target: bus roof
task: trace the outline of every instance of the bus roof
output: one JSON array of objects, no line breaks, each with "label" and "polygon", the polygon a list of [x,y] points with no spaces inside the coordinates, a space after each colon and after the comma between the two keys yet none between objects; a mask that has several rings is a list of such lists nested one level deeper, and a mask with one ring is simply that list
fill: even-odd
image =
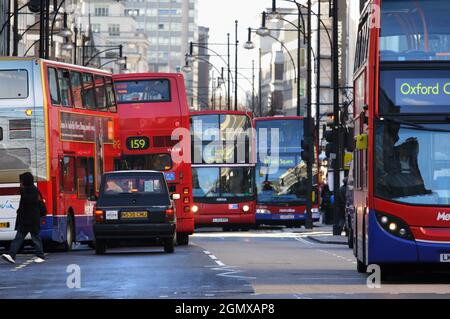
[{"label": "bus roof", "polygon": [[183,74],[179,73],[125,73],[123,74],[114,74],[113,76],[114,80],[118,80],[141,79],[153,79],[168,78],[172,78],[177,77],[183,79],[185,79],[184,78]]},{"label": "bus roof", "polygon": [[256,121],[263,121],[280,120],[302,120],[306,117],[300,116],[271,116],[269,117],[260,117],[253,119]]},{"label": "bus roof", "polygon": [[39,62],[41,61],[45,63],[45,64],[49,64],[57,66],[66,67],[72,69],[77,69],[77,70],[93,72],[97,73],[101,73],[105,75],[112,75],[111,72],[99,69],[82,66],[56,61],[32,57],[0,57],[0,62],[3,61],[13,62],[14,61],[35,61]]},{"label": "bus roof", "polygon": [[233,115],[246,115],[250,117],[251,118],[253,118],[253,116],[252,112],[246,111],[225,110],[203,110],[201,111],[192,111],[191,110],[190,115],[213,115],[217,114],[222,115],[226,114]]}]

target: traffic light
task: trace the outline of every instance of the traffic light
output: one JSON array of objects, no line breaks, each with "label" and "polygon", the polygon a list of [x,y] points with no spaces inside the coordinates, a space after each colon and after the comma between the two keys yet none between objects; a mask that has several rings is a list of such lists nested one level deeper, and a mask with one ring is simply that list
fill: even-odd
[{"label": "traffic light", "polygon": [[313,157],[312,150],[311,146],[310,148],[310,143],[309,143],[304,140],[302,140],[301,143],[301,149],[302,147],[301,156],[302,160],[306,162],[307,163],[311,161]]},{"label": "traffic light", "polygon": [[31,12],[35,13],[39,13],[41,9],[41,0],[30,0],[28,3],[28,8]]},{"label": "traffic light", "polygon": [[314,120],[310,118],[305,118],[304,121],[304,135],[305,139],[301,141],[301,146],[302,150],[301,155],[302,160],[306,162],[307,163],[312,163],[312,162],[314,158],[314,151],[313,138],[315,130],[314,125]]},{"label": "traffic light", "polygon": [[330,158],[330,154],[335,153],[336,137],[336,134],[334,130],[326,130],[323,132],[323,136],[327,143],[325,150],[325,151],[327,158]]}]

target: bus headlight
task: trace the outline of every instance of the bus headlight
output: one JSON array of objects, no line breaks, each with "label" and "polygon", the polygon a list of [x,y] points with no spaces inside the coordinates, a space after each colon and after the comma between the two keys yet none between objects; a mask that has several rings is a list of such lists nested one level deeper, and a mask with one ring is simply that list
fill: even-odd
[{"label": "bus headlight", "polygon": [[400,238],[410,240],[414,240],[414,236],[406,222],[399,218],[385,213],[377,212],[376,214],[377,220],[379,224],[384,230],[393,235]]},{"label": "bus headlight", "polygon": [[197,213],[199,209],[197,205],[193,205],[192,207],[192,211],[193,213]]},{"label": "bus headlight", "polygon": [[244,212],[248,212],[250,209],[250,207],[248,205],[244,205],[242,209],[243,209]]},{"label": "bus headlight", "polygon": [[271,212],[269,210],[265,209],[257,209],[256,212],[256,214],[270,214]]}]

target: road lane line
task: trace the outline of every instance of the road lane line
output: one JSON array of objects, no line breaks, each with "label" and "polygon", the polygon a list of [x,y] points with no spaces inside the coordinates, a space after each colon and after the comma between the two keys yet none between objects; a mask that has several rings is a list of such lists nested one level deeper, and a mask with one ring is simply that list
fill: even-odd
[{"label": "road lane line", "polygon": [[213,255],[209,255],[210,258],[214,260],[215,260],[219,259],[217,257]]},{"label": "road lane line", "polygon": [[226,265],[222,262],[218,260],[214,261],[220,266],[224,266]]}]

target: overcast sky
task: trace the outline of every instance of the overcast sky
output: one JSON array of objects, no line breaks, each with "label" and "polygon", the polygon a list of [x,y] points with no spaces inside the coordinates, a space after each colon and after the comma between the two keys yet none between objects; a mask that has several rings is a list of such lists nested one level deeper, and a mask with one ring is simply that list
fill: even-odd
[{"label": "overcast sky", "polygon": [[[238,38],[240,42],[238,52],[238,60],[240,68],[251,68],[252,64],[252,59],[254,59],[256,68],[258,68],[257,53],[256,49],[250,51],[243,48],[243,44],[247,41],[248,27],[255,27],[259,26],[261,19],[261,12],[266,8],[271,6],[271,0],[198,0],[199,14],[199,26],[205,26],[210,28],[210,43],[227,43],[227,33],[231,33],[231,41],[234,45],[235,37],[235,20],[239,20],[239,33]],[[248,81],[239,79],[238,84],[247,90],[251,92],[251,87]],[[239,71],[251,81],[251,70],[242,69]],[[226,46],[210,47],[221,52],[218,52],[227,55]],[[212,62],[220,69],[224,64],[215,58]],[[231,52],[233,68],[234,68],[234,46]]]}]

